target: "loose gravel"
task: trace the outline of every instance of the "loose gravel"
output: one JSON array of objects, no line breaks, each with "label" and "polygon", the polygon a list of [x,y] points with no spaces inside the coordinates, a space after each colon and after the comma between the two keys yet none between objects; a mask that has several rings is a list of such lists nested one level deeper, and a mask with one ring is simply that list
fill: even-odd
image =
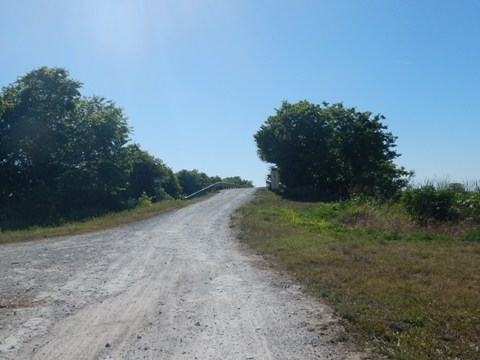
[{"label": "loose gravel", "polygon": [[240,249],[229,228],[230,216],[234,210],[254,196],[254,189],[225,190],[212,197],[188,207],[144,221],[111,230],[83,235],[57,238],[0,247],[0,359],[274,359],[365,359],[365,355],[353,351],[347,335],[328,307],[303,294],[301,288],[279,274],[263,266],[259,257]]}]

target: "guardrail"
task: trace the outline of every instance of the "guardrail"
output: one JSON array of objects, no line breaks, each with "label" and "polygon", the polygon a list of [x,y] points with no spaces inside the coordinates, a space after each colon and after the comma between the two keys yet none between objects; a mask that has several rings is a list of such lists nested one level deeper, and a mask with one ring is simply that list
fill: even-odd
[{"label": "guardrail", "polygon": [[246,186],[238,184],[225,182],[217,182],[189,195],[184,198],[186,199],[190,199],[199,196],[203,195],[211,191],[215,191],[219,190],[235,188],[246,188]]}]

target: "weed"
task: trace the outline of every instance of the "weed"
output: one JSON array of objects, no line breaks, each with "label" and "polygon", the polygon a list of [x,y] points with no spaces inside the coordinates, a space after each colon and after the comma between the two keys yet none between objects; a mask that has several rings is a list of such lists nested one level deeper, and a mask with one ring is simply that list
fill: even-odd
[{"label": "weed", "polygon": [[473,241],[480,242],[480,227],[478,227],[465,233],[461,235],[461,239],[467,241]]}]

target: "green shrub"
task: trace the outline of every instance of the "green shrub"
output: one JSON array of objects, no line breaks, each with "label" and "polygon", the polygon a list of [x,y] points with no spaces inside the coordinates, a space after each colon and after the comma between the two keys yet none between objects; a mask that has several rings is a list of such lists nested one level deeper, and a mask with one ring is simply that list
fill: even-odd
[{"label": "green shrub", "polygon": [[459,183],[449,183],[445,181],[435,183],[428,183],[420,187],[406,190],[402,193],[401,201],[408,213],[414,217],[416,221],[422,225],[430,225],[434,223],[447,222],[457,222],[464,221],[478,224],[480,221],[480,193],[477,186],[474,188],[468,184],[464,185]]},{"label": "green shrub", "polygon": [[467,192],[460,195],[457,201],[457,205],[459,209],[461,219],[479,224],[480,220],[480,192]]},{"label": "green shrub", "polygon": [[152,198],[150,198],[144,191],[140,197],[139,196],[138,202],[138,206],[140,207],[144,207],[151,206],[152,204]]},{"label": "green shrub", "polygon": [[452,188],[437,189],[432,185],[425,185],[419,188],[406,190],[402,197],[402,201],[407,211],[412,215],[423,225],[425,225],[433,222],[452,221],[458,221],[460,217],[460,212],[458,206],[458,193]]}]

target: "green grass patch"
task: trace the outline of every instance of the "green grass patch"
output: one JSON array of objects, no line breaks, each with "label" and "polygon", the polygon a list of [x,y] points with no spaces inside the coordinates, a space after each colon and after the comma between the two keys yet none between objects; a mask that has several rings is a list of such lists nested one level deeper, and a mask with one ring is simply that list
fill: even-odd
[{"label": "green grass patch", "polygon": [[342,203],[303,203],[286,200],[266,190],[259,190],[254,200],[237,211],[235,221],[239,229],[239,238],[265,257],[272,259],[272,264],[288,271],[309,290],[329,303],[342,318],[347,329],[360,344],[371,347],[393,359],[480,359],[480,243],[472,240],[477,239],[478,229],[464,239],[423,228],[418,228],[406,213],[394,204]]},{"label": "green grass patch", "polygon": [[198,198],[193,200],[166,200],[156,203],[150,203],[146,202],[132,209],[119,212],[111,213],[101,216],[80,221],[70,222],[59,226],[51,227],[34,227],[22,230],[10,231],[0,231],[0,244],[4,244],[34,240],[46,238],[78,234],[104,230],[146,219],[153,216],[180,208],[199,201]]}]

